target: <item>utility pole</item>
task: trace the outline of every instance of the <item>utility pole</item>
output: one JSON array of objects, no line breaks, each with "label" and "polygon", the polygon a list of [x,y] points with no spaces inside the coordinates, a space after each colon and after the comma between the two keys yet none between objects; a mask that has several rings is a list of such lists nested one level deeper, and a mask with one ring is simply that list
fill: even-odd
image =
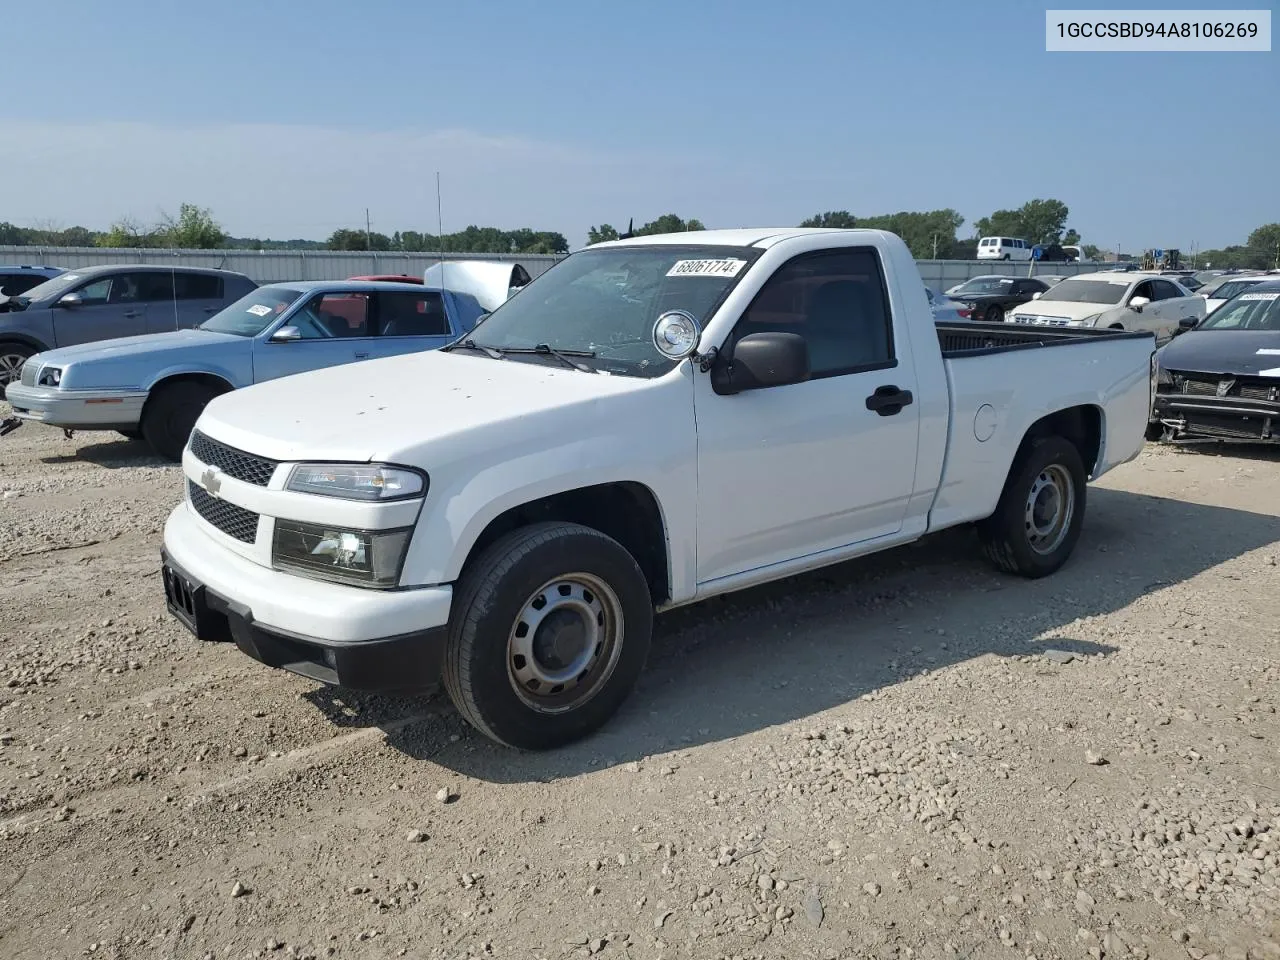
[{"label": "utility pole", "polygon": [[373,250],[371,235],[371,225],[369,213],[369,209],[366,207],[366,232],[367,248],[371,253]]},{"label": "utility pole", "polygon": [[938,235],[936,232],[933,236],[933,259],[937,260]]}]

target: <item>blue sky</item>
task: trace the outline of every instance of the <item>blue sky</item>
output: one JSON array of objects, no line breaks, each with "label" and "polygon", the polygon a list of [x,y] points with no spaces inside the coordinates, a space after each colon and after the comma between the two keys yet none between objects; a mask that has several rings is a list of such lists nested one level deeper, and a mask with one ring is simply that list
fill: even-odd
[{"label": "blue sky", "polygon": [[136,0],[45,0],[9,7],[0,70],[0,221],[100,228],[125,215],[147,223],[185,200],[207,206],[233,235],[322,238],[339,226],[363,225],[366,206],[377,230],[436,229],[435,171],[441,171],[445,231],[475,224],[560,230],[577,247],[590,224],[642,222],[669,211],[716,226],[793,224],[815,212],[837,208],[867,214],[952,206],[965,215],[964,237],[979,216],[1041,196],[1062,199],[1085,240],[1106,247],[1212,247],[1242,241],[1255,225],[1280,220],[1280,53],[1052,54],[1044,52],[1044,5],[1015,0],[862,3],[852,0],[613,2],[471,0],[467,3],[312,0],[165,4]]}]

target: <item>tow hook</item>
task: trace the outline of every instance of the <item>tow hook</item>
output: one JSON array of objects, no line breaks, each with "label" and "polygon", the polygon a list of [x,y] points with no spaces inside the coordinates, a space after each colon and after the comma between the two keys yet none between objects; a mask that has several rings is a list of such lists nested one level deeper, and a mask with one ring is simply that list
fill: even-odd
[{"label": "tow hook", "polygon": [[22,425],[23,421],[16,417],[11,417],[0,419],[0,438],[16,430]]},{"label": "tow hook", "polygon": [[68,440],[72,439],[75,431],[72,429],[67,428],[63,428],[64,438]]}]

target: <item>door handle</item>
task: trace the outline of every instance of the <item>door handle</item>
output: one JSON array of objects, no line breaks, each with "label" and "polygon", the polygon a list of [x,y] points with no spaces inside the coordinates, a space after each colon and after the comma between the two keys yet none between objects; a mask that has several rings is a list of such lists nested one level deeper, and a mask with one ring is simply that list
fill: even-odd
[{"label": "door handle", "polygon": [[135,318],[142,315],[142,311],[135,310],[124,313],[123,316],[127,318]]},{"label": "door handle", "polygon": [[369,352],[355,352],[354,355],[356,359],[365,359],[369,357]]},{"label": "door handle", "polygon": [[866,398],[866,408],[882,416],[890,416],[898,413],[906,406],[913,402],[913,394],[909,391],[900,390],[896,385],[886,385],[877,388],[873,394]]},{"label": "door handle", "polygon": [[221,308],[214,306],[210,307],[203,308],[203,312],[207,314],[212,314],[218,311]]}]

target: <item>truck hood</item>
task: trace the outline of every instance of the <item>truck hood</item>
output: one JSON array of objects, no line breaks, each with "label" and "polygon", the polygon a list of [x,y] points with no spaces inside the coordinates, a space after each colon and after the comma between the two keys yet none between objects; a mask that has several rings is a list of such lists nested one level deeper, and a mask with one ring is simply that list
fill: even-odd
[{"label": "truck hood", "polygon": [[[1262,375],[1262,371],[1280,371],[1280,331],[1209,330],[1192,330],[1177,337],[1158,351],[1157,360],[1163,370],[1254,376]],[[1279,372],[1267,375],[1280,377]]]},{"label": "truck hood", "polygon": [[543,361],[495,360],[473,354],[430,352],[367,361],[280,378],[219,396],[206,407],[197,425],[202,432],[235,448],[277,460],[389,461],[413,464],[420,448],[458,439],[465,444],[488,443],[486,428],[497,426],[508,441],[529,436],[544,415],[574,407],[579,408],[584,430],[609,415],[616,399],[648,390],[658,380],[587,373],[551,365]]},{"label": "truck hood", "polygon": [[90,361],[108,361],[134,358],[144,356],[159,356],[185,350],[202,349],[213,344],[235,342],[247,345],[252,341],[248,338],[196,329],[184,330],[117,338],[53,349],[39,354],[40,362],[55,365],[81,364]]},{"label": "truck hood", "polygon": [[1032,300],[1012,308],[1014,315],[1043,316],[1065,318],[1071,320],[1081,320],[1096,314],[1109,312],[1117,309],[1118,305],[1114,304],[1082,303],[1077,302],[1048,300],[1043,297],[1037,300]]}]

